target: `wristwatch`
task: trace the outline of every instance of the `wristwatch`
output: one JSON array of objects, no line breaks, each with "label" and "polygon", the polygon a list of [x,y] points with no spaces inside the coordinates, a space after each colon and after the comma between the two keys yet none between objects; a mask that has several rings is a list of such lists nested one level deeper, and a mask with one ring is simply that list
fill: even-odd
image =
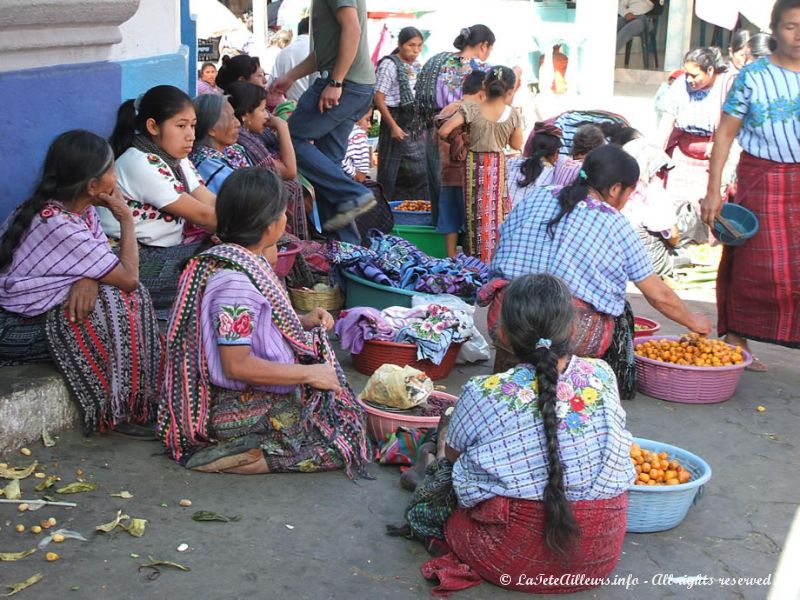
[{"label": "wristwatch", "polygon": [[331,77],[328,81],[328,86],[336,88],[340,88],[342,87],[343,83],[342,81],[338,81],[332,78]]}]

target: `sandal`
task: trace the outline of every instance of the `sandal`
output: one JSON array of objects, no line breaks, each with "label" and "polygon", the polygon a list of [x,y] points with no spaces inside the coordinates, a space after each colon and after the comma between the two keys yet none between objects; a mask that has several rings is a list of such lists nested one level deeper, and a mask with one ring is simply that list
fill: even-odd
[{"label": "sandal", "polygon": [[762,373],[769,371],[768,367],[754,355],[752,355],[752,363],[746,366],[745,370]]},{"label": "sandal", "polygon": [[261,438],[253,433],[233,440],[217,443],[197,451],[190,457],[185,466],[190,469],[214,472],[237,466],[241,466],[253,462],[251,451],[255,450],[259,453],[256,459],[264,455],[260,449]]}]

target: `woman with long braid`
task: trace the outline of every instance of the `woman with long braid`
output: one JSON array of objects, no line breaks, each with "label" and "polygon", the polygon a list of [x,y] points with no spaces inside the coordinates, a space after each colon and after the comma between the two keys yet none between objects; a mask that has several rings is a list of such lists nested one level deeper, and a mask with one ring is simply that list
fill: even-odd
[{"label": "woman with long braid", "polygon": [[[575,318],[571,295],[565,283],[552,275],[541,274],[521,276],[509,285],[502,307],[499,334],[516,355],[520,364],[503,373],[473,378],[464,389],[452,415],[446,436],[445,457],[433,469],[452,464],[452,484],[457,504],[442,530],[449,553],[426,563],[421,569],[426,578],[439,578],[441,593],[476,585],[482,580],[528,593],[572,592],[593,587],[588,578],[603,578],[612,572],[620,556],[626,521],[626,491],[636,477],[629,459],[631,435],[627,430],[613,372],[603,360],[570,356],[569,349]],[[566,574],[575,576],[565,581],[559,578]]]}]

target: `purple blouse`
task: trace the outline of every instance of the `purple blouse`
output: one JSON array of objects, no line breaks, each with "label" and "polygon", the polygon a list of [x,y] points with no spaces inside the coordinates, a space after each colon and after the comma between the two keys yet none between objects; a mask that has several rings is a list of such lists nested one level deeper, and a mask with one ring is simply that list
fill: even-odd
[{"label": "purple blouse", "polygon": [[[250,346],[252,355],[272,362],[295,364],[294,352],[273,321],[271,304],[256,288],[245,274],[232,270],[222,269],[209,278],[201,304],[201,324],[204,348],[211,382],[220,387],[236,390],[243,390],[251,386],[239,381],[225,377],[218,346],[241,345]],[[290,393],[296,386],[274,386],[252,386],[256,389],[280,393]]]},{"label": "purple blouse", "polygon": [[11,263],[0,275],[0,308],[27,317],[38,316],[63,303],[67,298],[72,284],[83,278],[101,280],[118,265],[120,259],[112,252],[107,238],[100,225],[100,219],[93,206],[89,206],[80,214],[71,212],[58,202],[50,201],[35,216],[16,249]]}]

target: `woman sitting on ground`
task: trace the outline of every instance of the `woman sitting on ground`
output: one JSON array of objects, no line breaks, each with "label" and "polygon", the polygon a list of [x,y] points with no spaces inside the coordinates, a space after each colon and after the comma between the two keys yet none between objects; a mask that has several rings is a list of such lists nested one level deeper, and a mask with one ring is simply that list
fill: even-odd
[{"label": "woman sitting on ground", "polygon": [[[52,142],[45,159],[42,177],[32,196],[17,208],[8,223],[0,245],[0,332],[0,348],[3,358],[19,363],[49,352],[78,403],[86,432],[125,428],[132,433],[129,423],[143,423],[154,420],[161,352],[160,335],[148,291],[139,286],[139,262],[133,216],[116,189],[113,151],[103,139],[89,131],[75,130],[61,134]],[[103,205],[120,224],[119,254],[113,254],[94,207]],[[32,319],[37,323],[28,325],[26,339],[13,339],[21,324]]]},{"label": "woman sitting on ground", "polygon": [[[133,215],[137,239],[140,244],[140,281],[148,288],[159,317],[166,318],[174,298],[181,263],[196,252],[199,245],[216,226],[214,211],[215,195],[205,187],[188,157],[195,139],[194,128],[196,117],[191,99],[181,90],[172,86],[163,85],[152,88],[137,100],[128,100],[119,107],[115,128],[110,139],[116,159],[116,171],[119,187]],[[99,211],[104,231],[110,238],[120,239],[120,226],[110,212],[101,207]]]},{"label": "woman sitting on ground", "polygon": [[[449,553],[429,561],[422,567],[423,576],[441,582],[434,592],[448,592],[479,584],[482,579],[503,587],[531,593],[573,592],[597,586],[579,579],[608,577],[620,558],[626,526],[627,491],[636,477],[628,455],[632,439],[625,427],[625,413],[621,405],[613,372],[603,360],[577,357],[570,352],[575,317],[570,293],[565,283],[548,274],[522,276],[509,286],[502,309],[499,334],[517,358],[514,367],[504,373],[470,379],[456,405],[446,433],[445,458],[433,466],[415,497],[420,497],[436,471],[452,470],[452,485],[458,505],[443,507],[452,513],[444,524],[443,537]],[[559,583],[558,578],[570,574],[578,583]],[[539,577],[553,579],[556,583],[539,582]]]},{"label": "woman sitting on ground", "polygon": [[167,333],[165,375],[159,414],[159,434],[175,459],[188,468],[204,471],[247,474],[277,472],[307,472],[345,468],[348,474],[361,469],[368,459],[363,417],[332,350],[325,332],[333,327],[333,319],[325,310],[317,309],[300,318],[293,310],[285,290],[264,256],[283,234],[286,221],[286,193],[276,174],[258,167],[236,170],[223,183],[217,203],[218,235],[222,243],[191,259],[183,272]]},{"label": "woman sitting on ground", "polygon": [[626,218],[619,212],[625,205],[639,178],[639,168],[635,159],[617,146],[605,145],[588,153],[575,183],[559,190],[552,188],[532,188],[531,193],[514,208],[500,229],[500,242],[491,267],[492,280],[479,291],[479,302],[489,306],[488,324],[497,347],[495,373],[504,371],[515,363],[513,352],[496,335],[496,324],[502,302],[502,289],[508,281],[532,273],[548,273],[561,277],[571,289],[579,319],[573,341],[573,352],[580,356],[603,357],[616,373],[622,399],[631,399],[635,393],[635,371],[632,346],[634,329],[632,310],[626,300],[626,285],[630,280],[639,288],[649,303],[667,317],[700,334],[710,333],[711,325],[707,315],[690,312],[687,306],[655,273],[641,241]]},{"label": "woman sitting on ground", "polygon": [[509,159],[507,163],[508,177],[508,196],[512,207],[522,200],[529,186],[543,186],[552,185],[555,166],[559,157],[559,151],[562,145],[562,131],[556,126],[543,122],[537,122],[524,147],[522,157]]},{"label": "woman sitting on ground", "polygon": [[577,128],[573,137],[570,157],[558,162],[555,167],[551,181],[552,185],[567,186],[574,182],[580,172],[585,156],[593,149],[606,144],[606,138],[601,128],[591,124],[584,124]]},{"label": "woman sitting on ground", "polygon": [[[282,178],[289,197],[287,231],[301,239],[308,239],[308,231],[304,198],[304,187],[313,199],[313,188],[308,182],[305,187],[299,179],[294,149],[286,120],[266,110],[267,94],[263,88],[248,82],[236,82],[229,86],[230,101],[233,107],[235,116],[241,125],[238,134],[238,144],[243,148],[252,164],[273,171]],[[277,141],[278,153],[273,152],[267,144],[266,132]]]}]

